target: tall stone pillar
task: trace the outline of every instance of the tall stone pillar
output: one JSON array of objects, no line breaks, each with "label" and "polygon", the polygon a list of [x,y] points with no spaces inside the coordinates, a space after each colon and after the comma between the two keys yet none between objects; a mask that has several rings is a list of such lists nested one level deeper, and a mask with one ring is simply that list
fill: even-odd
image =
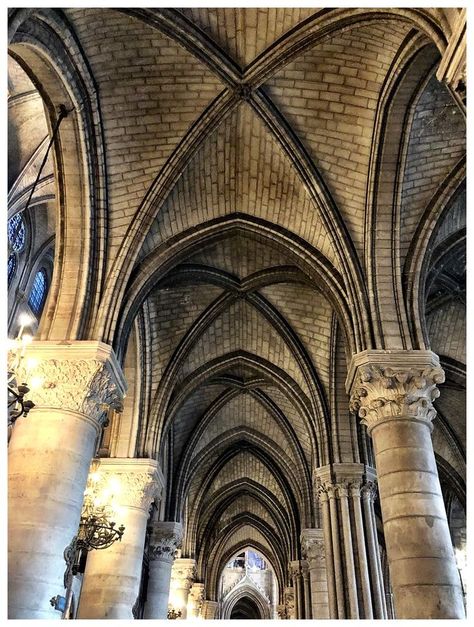
[{"label": "tall stone pillar", "polygon": [[359,575],[361,584],[363,608],[364,608],[364,618],[369,619],[373,619],[372,598],[369,575],[368,558],[366,550],[365,536],[361,505],[361,487],[362,485],[360,480],[355,480],[350,483],[350,493],[353,505],[357,551],[359,566]]},{"label": "tall stone pillar", "polygon": [[120,507],[116,522],[125,525],[125,532],[120,542],[116,542],[107,549],[92,551],[88,553],[77,619],[133,619],[132,609],[138,597],[141,575],[146,529],[150,506],[153,500],[159,496],[163,487],[163,479],[155,460],[147,459],[134,459],[106,458],[101,461],[99,468],[104,489],[113,482],[117,491],[115,495]]},{"label": "tall stone pillar", "polygon": [[28,382],[31,388],[28,398],[36,404],[27,417],[18,418],[13,429],[8,450],[8,552],[9,558],[8,617],[12,619],[60,619],[60,613],[54,610],[49,602],[53,596],[64,594],[64,575],[66,568],[63,552],[77,533],[89,468],[96,449],[105,417],[104,406],[119,404],[127,386],[111,347],[100,342],[88,341],[65,342],[35,341],[28,347],[17,376],[18,380]]},{"label": "tall stone pillar", "polygon": [[184,558],[179,558],[174,561],[172,569],[172,575],[170,593],[170,599],[169,604],[176,610],[181,611],[181,620],[187,619],[187,609],[189,593],[194,582],[196,570],[196,563],[194,559]]},{"label": "tall stone pillar", "polygon": [[328,581],[325,552],[325,541],[324,534],[322,529],[306,529],[302,531],[301,539],[303,554],[306,559],[309,568],[311,599],[311,612],[310,617],[314,619],[329,619]]},{"label": "tall stone pillar", "polygon": [[188,603],[188,607],[187,614],[190,619],[195,619],[200,617],[203,603],[205,595],[204,583],[195,582],[192,586],[189,596]]},{"label": "tall stone pillar", "polygon": [[150,537],[149,570],[147,597],[144,610],[144,619],[166,619],[168,608],[172,568],[176,551],[181,544],[182,538],[182,524],[174,522],[154,522]]},{"label": "tall stone pillar", "polygon": [[301,569],[301,565],[299,560],[293,560],[289,565],[292,582],[294,591],[295,599],[295,614],[297,619],[301,619],[305,617],[304,612],[304,593],[302,584]]},{"label": "tall stone pillar", "polygon": [[349,602],[349,617],[352,619],[359,619],[357,585],[355,569],[351,527],[348,499],[348,484],[345,482],[337,485],[341,507],[341,514],[344,543],[345,568],[347,580],[347,587]]},{"label": "tall stone pillar", "polygon": [[303,588],[305,619],[312,619],[312,598],[310,576],[309,565],[307,561],[302,561],[301,566]]},{"label": "tall stone pillar", "polygon": [[321,514],[324,538],[324,550],[326,561],[327,582],[328,592],[328,601],[329,619],[338,619],[336,584],[332,543],[331,522],[329,504],[329,498],[328,493],[323,484],[318,487],[318,493],[321,509]]},{"label": "tall stone pillar", "polygon": [[203,602],[202,613],[202,618],[206,620],[215,620],[218,607],[218,603],[215,601],[205,599]]},{"label": "tall stone pillar", "polygon": [[374,502],[377,490],[375,480],[370,480],[361,489],[362,500],[367,536],[368,560],[372,584],[374,607],[375,618],[387,618],[386,608],[384,596],[384,587],[381,567],[380,552],[378,541],[374,509]]},{"label": "tall stone pillar", "polygon": [[396,351],[368,350],[353,356],[346,384],[351,394],[351,409],[358,412],[373,439],[385,538],[397,619],[464,618],[463,598],[446,516],[431,439],[432,421],[436,414],[432,404],[439,394],[436,386],[444,381],[444,375],[437,356],[430,351]]},{"label": "tall stone pillar", "polygon": [[285,588],[284,593],[284,598],[286,610],[286,615],[288,619],[296,619],[297,617],[296,613],[295,592],[294,588],[290,586]]}]

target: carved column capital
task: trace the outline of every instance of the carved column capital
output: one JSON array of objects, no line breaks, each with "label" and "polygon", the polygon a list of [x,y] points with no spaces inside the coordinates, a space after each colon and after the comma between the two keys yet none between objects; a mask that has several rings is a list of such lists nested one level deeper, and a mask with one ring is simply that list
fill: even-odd
[{"label": "carved column capital", "polygon": [[152,502],[161,495],[164,483],[163,477],[156,461],[151,459],[105,458],[100,460],[98,471],[100,475],[99,488],[116,490],[115,498],[122,507],[136,508],[148,511]]},{"label": "carved column capital", "polygon": [[297,577],[301,576],[301,563],[299,560],[295,560],[288,563],[289,570],[291,577]]},{"label": "carved column capital", "polygon": [[293,587],[288,587],[284,589],[284,597],[286,612],[286,617],[290,619],[294,617],[295,611],[295,595]]},{"label": "carved column capital", "polygon": [[373,502],[377,499],[377,485],[375,481],[369,481],[362,486],[360,491],[363,499],[367,499]]},{"label": "carved column capital", "polygon": [[86,341],[57,342],[51,341],[35,341],[28,346],[21,361],[13,366],[17,381],[27,381],[30,388],[27,398],[35,403],[35,409],[50,408],[67,412],[78,412],[99,423],[105,420],[108,407],[120,409],[127,386],[120,367],[110,346],[100,342]]},{"label": "carved column capital", "polygon": [[433,402],[439,395],[438,384],[444,382],[444,373],[435,354],[430,351],[377,351],[373,350],[357,354],[353,357],[346,385],[349,389],[351,394],[350,408],[362,418],[362,423],[367,425],[369,432],[382,421],[404,418],[424,422],[432,428],[431,422],[436,415],[436,411],[433,407]]},{"label": "carved column capital", "polygon": [[324,534],[323,529],[304,529],[301,534],[301,543],[303,554],[308,562],[310,567],[319,562],[321,564],[325,558],[325,553]]},{"label": "carved column capital", "polygon": [[150,549],[149,552],[149,559],[171,563],[174,561],[175,555],[177,550],[181,545],[183,534],[182,526],[180,523],[163,521],[165,522],[154,522],[152,529],[149,542]]},{"label": "carved column capital", "polygon": [[178,588],[190,589],[193,584],[196,577],[196,563],[194,559],[184,558],[177,558],[174,562],[172,570],[172,579],[173,587]]}]

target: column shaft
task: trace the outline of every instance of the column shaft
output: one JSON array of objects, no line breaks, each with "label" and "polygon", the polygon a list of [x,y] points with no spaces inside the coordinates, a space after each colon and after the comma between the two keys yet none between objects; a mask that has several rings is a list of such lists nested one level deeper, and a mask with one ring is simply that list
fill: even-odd
[{"label": "column shaft", "polygon": [[332,547],[331,522],[329,504],[327,493],[323,492],[320,492],[320,499],[321,505],[326,559],[327,581],[328,596],[329,618],[333,619],[338,618],[335,575],[333,550]]},{"label": "column shaft", "polygon": [[310,574],[307,565],[306,567],[306,571],[303,572],[303,586],[304,590],[305,610],[305,619],[312,619],[312,598],[310,578]]},{"label": "column shaft", "polygon": [[92,420],[76,412],[40,408],[32,410],[28,416],[17,419],[10,442],[8,453],[8,530],[9,534],[8,551],[9,556],[8,617],[20,619],[60,619],[61,614],[52,608],[49,601],[53,596],[64,593],[63,577],[66,567],[63,552],[77,533],[84,492],[99,426]]},{"label": "column shaft", "polygon": [[370,509],[370,498],[368,490],[370,488],[363,488],[363,495],[362,499],[366,524],[368,553],[368,559],[372,584],[373,599],[374,605],[374,616],[376,619],[380,619],[384,618],[384,614],[382,602],[382,592],[381,592],[379,575],[377,565],[377,555],[378,549],[376,548],[373,530],[373,521]]},{"label": "column shaft", "polygon": [[339,537],[339,526],[337,510],[336,496],[333,488],[331,488],[329,492],[329,503],[330,511],[332,543],[334,560],[335,584],[336,590],[337,606],[338,618],[345,619],[345,613],[344,592]]},{"label": "column shaft", "polygon": [[347,618],[354,619],[359,619],[357,589],[353,552],[351,528],[351,524],[348,505],[347,488],[339,486],[339,494],[341,505],[341,513],[344,541],[345,559],[347,579],[350,616]]},{"label": "column shaft", "polygon": [[147,599],[144,610],[144,619],[166,619],[167,615],[173,558],[169,559],[156,559],[150,560],[149,569],[149,576],[147,594]]},{"label": "column shaft", "polygon": [[352,488],[352,498],[354,510],[355,527],[357,543],[357,547],[362,593],[364,612],[364,619],[373,619],[372,602],[370,587],[370,583],[366,550],[362,515],[360,499],[360,484]]},{"label": "column shaft", "polygon": [[432,446],[430,430],[428,424],[407,419],[378,423],[372,432],[384,525],[384,532],[389,559],[396,614],[397,618],[464,618],[464,611],[458,575]]}]

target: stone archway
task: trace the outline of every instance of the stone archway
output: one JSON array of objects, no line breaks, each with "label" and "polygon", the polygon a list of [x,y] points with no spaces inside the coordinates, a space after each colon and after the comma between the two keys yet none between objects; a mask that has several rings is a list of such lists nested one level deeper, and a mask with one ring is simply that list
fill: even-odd
[{"label": "stone archway", "polygon": [[248,619],[246,620],[262,619],[263,617],[260,612],[259,608],[253,599],[249,597],[241,597],[235,604],[231,611],[230,619]]},{"label": "stone archway", "polygon": [[[272,618],[271,613],[270,603],[259,591],[256,587],[248,583],[248,581],[244,581],[236,586],[227,596],[223,601],[221,615],[221,619],[239,618],[234,614],[251,613],[254,615],[248,617],[268,620]],[[244,619],[244,616],[239,617]]]}]

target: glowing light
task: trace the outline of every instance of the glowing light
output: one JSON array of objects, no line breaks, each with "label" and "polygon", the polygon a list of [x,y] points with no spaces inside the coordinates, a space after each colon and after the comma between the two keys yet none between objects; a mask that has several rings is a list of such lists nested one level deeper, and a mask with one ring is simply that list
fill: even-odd
[{"label": "glowing light", "polygon": [[97,471],[90,474],[90,480],[95,483],[99,481],[101,477],[101,474]]},{"label": "glowing light", "polygon": [[32,377],[29,388],[33,390],[36,389],[37,389],[42,386],[43,382],[44,381],[42,377],[36,376]]},{"label": "glowing light", "polygon": [[121,490],[121,484],[119,480],[115,477],[111,477],[108,483],[108,488],[111,492],[113,494],[120,494]]},{"label": "glowing light", "polygon": [[21,313],[18,320],[21,327],[23,327],[31,325],[33,321],[32,317],[28,314],[28,313],[25,312]]},{"label": "glowing light", "polygon": [[29,334],[24,334],[21,338],[23,345],[25,346],[29,344],[33,341],[33,336]]},{"label": "glowing light", "polygon": [[26,365],[27,369],[33,369],[39,364],[39,360],[38,359],[33,357],[29,357],[26,361]]}]

